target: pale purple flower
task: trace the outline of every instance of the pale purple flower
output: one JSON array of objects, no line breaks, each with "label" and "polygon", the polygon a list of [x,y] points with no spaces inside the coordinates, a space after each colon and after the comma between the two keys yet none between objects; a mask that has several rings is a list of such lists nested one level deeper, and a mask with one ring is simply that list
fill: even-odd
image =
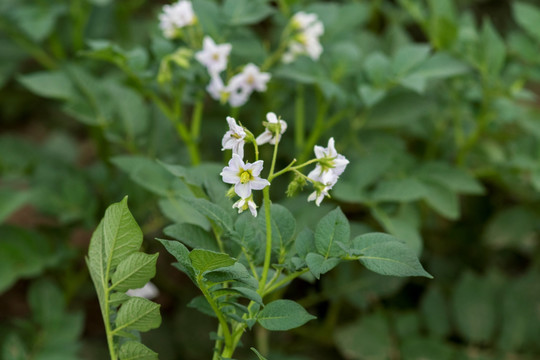
[{"label": "pale purple flower", "polygon": [[330,171],[337,176],[341,175],[349,162],[343,155],[337,153],[335,146],[335,142],[333,137],[329,139],[327,148],[320,146],[314,146],[314,152],[317,159],[323,160],[317,164],[315,169],[311,171],[308,175],[309,178],[314,178],[322,176],[324,172]]},{"label": "pale purple flower", "polygon": [[263,168],[263,161],[261,160],[251,163],[248,162],[244,163],[241,157],[237,154],[233,154],[232,158],[220,174],[224,182],[229,184],[233,184],[237,195],[244,199],[249,198],[252,190],[261,190],[270,184],[268,180],[260,178],[259,176]]},{"label": "pale purple flower", "polygon": [[246,133],[242,126],[237,125],[235,119],[231,117],[226,117],[229,127],[229,131],[226,132],[222,140],[222,151],[226,149],[232,149],[233,154],[237,154],[242,160],[244,153],[244,148]]}]

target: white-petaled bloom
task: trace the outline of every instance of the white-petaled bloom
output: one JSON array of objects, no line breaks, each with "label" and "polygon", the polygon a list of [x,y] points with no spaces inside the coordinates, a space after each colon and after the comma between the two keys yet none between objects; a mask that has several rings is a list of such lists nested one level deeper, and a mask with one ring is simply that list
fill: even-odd
[{"label": "white-petaled bloom", "polygon": [[293,15],[291,21],[293,28],[301,30],[305,30],[318,21],[318,18],[316,14],[312,13],[308,13],[301,11]]},{"label": "white-petaled bloom", "polygon": [[252,215],[252,216],[256,217],[257,215],[257,207],[253,200],[253,196],[251,196],[247,198],[242,198],[235,202],[232,207],[238,209],[238,213],[241,213],[246,210],[249,209]]},{"label": "white-petaled bloom", "polygon": [[151,282],[147,282],[142,288],[135,289],[131,289],[126,292],[126,295],[130,296],[146,298],[147,299],[151,299],[155,298],[159,295],[159,291],[155,285]]},{"label": "white-petaled bloom", "polygon": [[205,66],[210,74],[218,74],[226,69],[229,54],[232,48],[231,44],[226,43],[217,45],[210,36],[206,36],[203,40],[203,49],[195,54],[195,58],[202,64]]},{"label": "white-petaled bloom", "polygon": [[261,72],[258,66],[250,63],[243,68],[242,72],[235,75],[230,79],[227,88],[229,95],[229,102],[231,106],[236,107],[240,106],[246,103],[253,91],[264,92],[267,88],[267,84],[271,77],[270,73]]},{"label": "white-petaled bloom", "polygon": [[336,184],[339,177],[335,174],[331,172],[325,172],[319,176],[315,176],[309,179],[314,180],[314,185],[315,191],[309,195],[307,201],[315,201],[316,205],[319,207],[324,197],[330,197],[328,191],[332,189],[332,187]]},{"label": "white-petaled bloom", "polygon": [[226,132],[222,140],[222,151],[226,149],[232,149],[233,153],[238,155],[242,160],[244,153],[244,148],[246,133],[242,126],[236,124],[235,118],[230,117],[226,117],[229,127],[229,131]]},{"label": "white-petaled bloom", "polygon": [[318,20],[317,15],[309,13],[299,12],[292,17],[291,22],[293,29],[297,31],[289,42],[287,51],[282,58],[283,62],[288,63],[292,62],[298,55],[307,55],[314,60],[318,60],[323,50],[322,46],[320,43],[319,38],[324,32],[324,26],[322,22]]},{"label": "white-petaled bloom", "polygon": [[252,190],[261,190],[270,184],[268,180],[260,178],[259,175],[263,168],[263,161],[261,160],[251,163],[248,162],[244,163],[241,157],[237,154],[233,154],[232,158],[220,174],[224,182],[229,184],[233,184],[237,195],[244,199],[249,198]]},{"label": "white-petaled bloom", "polygon": [[349,162],[343,155],[337,153],[335,146],[335,142],[333,137],[329,139],[327,148],[320,146],[314,146],[314,152],[317,159],[321,159],[314,170],[313,170],[308,174],[308,178],[313,179],[317,178],[322,177],[325,172],[331,172],[337,176],[341,175]]},{"label": "white-petaled bloom", "polygon": [[196,22],[196,17],[190,1],[186,0],[182,0],[172,4],[163,6],[163,12],[159,16],[159,27],[163,32],[164,36],[171,39],[178,35],[178,30],[183,27],[191,25]]},{"label": "white-petaled bloom", "polygon": [[213,99],[220,101],[222,101],[228,97],[228,92],[219,74],[211,74],[211,78],[209,83],[206,88],[207,91]]},{"label": "white-petaled bloom", "polygon": [[[256,144],[261,145],[267,143],[269,143],[273,145],[281,140],[281,135],[285,132],[287,128],[287,124],[284,120],[278,119],[275,113],[270,112],[265,116],[269,123],[265,124],[266,128],[264,132],[256,138]],[[277,133],[277,129],[279,126],[279,133]]]}]

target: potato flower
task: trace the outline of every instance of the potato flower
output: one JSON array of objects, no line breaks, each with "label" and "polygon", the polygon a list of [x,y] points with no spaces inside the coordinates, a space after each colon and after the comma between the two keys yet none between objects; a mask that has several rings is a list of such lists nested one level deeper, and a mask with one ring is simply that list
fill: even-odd
[{"label": "potato flower", "polygon": [[220,174],[224,182],[229,184],[233,184],[236,194],[243,199],[248,199],[251,195],[253,190],[261,190],[270,184],[268,180],[260,178],[259,175],[263,168],[263,161],[261,160],[252,163],[246,162],[246,164],[238,154],[233,154],[232,158]]}]

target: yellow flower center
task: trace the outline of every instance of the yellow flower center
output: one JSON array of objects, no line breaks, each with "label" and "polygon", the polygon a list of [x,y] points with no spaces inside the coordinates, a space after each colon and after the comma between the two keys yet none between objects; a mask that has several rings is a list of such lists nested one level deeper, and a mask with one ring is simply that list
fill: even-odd
[{"label": "yellow flower center", "polygon": [[218,53],[214,53],[212,56],[212,59],[216,61],[220,60],[219,59],[219,55]]},{"label": "yellow flower center", "polygon": [[251,75],[249,75],[247,79],[247,83],[250,85],[252,85],[253,84],[255,80],[253,76]]},{"label": "yellow flower center", "polygon": [[243,184],[247,183],[255,178],[253,176],[250,169],[248,170],[240,169],[240,173],[239,174],[240,178],[240,182]]},{"label": "yellow flower center", "polygon": [[243,137],[235,133],[232,133],[231,135],[233,138],[240,139]]}]

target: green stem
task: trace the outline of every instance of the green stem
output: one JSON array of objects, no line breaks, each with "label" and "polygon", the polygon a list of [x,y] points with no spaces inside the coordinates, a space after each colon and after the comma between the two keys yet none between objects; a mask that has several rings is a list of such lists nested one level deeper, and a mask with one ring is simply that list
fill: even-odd
[{"label": "green stem", "polygon": [[220,355],[218,354],[222,351],[221,350],[223,343],[222,339],[223,333],[222,327],[220,323],[218,326],[217,335],[217,337],[215,342],[214,351],[213,355],[212,360],[218,360],[220,359]]},{"label": "green stem", "polygon": [[259,284],[259,288],[258,292],[262,297],[264,294],[264,289],[266,285],[267,278],[270,265],[272,245],[271,219],[271,213],[270,204],[271,206],[269,191],[269,185],[263,189],[264,206],[265,210],[266,236],[265,254],[262,273],[261,278]]},{"label": "green stem", "polygon": [[305,114],[304,91],[304,87],[302,84],[298,84],[296,89],[295,110],[295,145],[298,152],[302,150],[303,148],[305,137]]},{"label": "green stem", "polygon": [[319,89],[316,93],[317,95],[317,115],[314,127],[305,145],[302,153],[299,157],[299,162],[304,162],[308,157],[314,145],[316,144],[323,132],[327,128],[324,123],[324,119],[329,107],[329,103],[323,99],[323,98],[321,93]]},{"label": "green stem", "polygon": [[291,281],[309,271],[308,269],[304,269],[290,274],[279,281],[273,284],[270,283],[268,288],[265,289],[264,294],[269,294],[271,293],[282,286],[285,285]]},{"label": "green stem", "polygon": [[200,273],[197,277],[197,283],[204,296],[210,305],[212,309],[216,315],[223,332],[223,336],[225,341],[225,349],[229,348],[232,344],[232,339],[230,331],[228,327],[227,322],[219,308],[211,296],[202,280],[202,276]]},{"label": "green stem", "polygon": [[199,97],[199,98],[196,102],[193,110],[191,128],[191,136],[194,141],[197,142],[199,141],[200,131],[202,121],[202,117],[203,107],[204,103],[202,97]]}]

